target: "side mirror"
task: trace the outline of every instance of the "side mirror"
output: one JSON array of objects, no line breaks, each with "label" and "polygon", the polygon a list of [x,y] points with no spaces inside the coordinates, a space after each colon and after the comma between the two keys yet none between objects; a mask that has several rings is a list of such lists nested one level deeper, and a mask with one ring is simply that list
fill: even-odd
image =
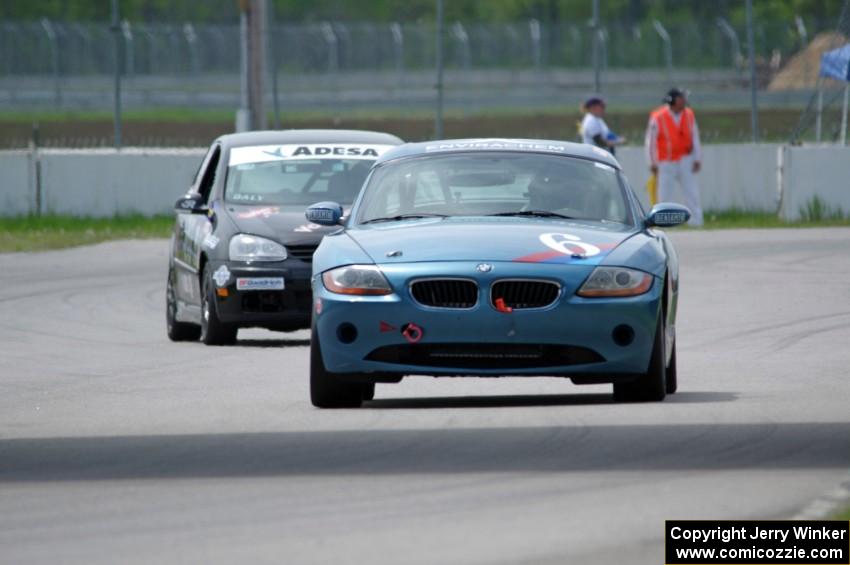
[{"label": "side mirror", "polygon": [[176,201],[174,208],[177,213],[190,214],[203,214],[207,213],[207,208],[203,201],[203,196],[196,193],[188,193]]},{"label": "side mirror", "polygon": [[340,224],[343,213],[343,209],[340,204],[333,202],[319,202],[308,207],[305,213],[306,219],[313,223],[325,226],[334,226]]},{"label": "side mirror", "polygon": [[668,227],[676,226],[686,222],[691,218],[691,213],[687,207],[673,203],[658,203],[652,209],[646,219],[647,226]]}]

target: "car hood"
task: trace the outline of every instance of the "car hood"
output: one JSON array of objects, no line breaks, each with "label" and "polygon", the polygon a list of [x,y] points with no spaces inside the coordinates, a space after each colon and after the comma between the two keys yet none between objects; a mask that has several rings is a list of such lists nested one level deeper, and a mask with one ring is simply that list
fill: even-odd
[{"label": "car hood", "polygon": [[325,234],[339,230],[339,227],[327,227],[311,223],[305,219],[305,207],[263,206],[248,206],[227,204],[227,212],[237,231],[269,238],[286,245],[317,244]]},{"label": "car hood", "polygon": [[397,222],[363,225],[347,230],[347,234],[377,263],[440,261],[509,261],[515,262],[598,264],[621,243],[638,232],[632,227],[611,223],[509,217],[505,218],[434,218]]}]

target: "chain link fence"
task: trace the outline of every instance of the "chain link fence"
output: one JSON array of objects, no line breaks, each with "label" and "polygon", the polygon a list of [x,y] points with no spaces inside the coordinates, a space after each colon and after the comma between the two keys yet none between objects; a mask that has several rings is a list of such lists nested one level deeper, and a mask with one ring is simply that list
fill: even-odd
[{"label": "chain link fence", "polygon": [[[444,42],[447,110],[466,116],[507,109],[515,113],[566,108],[576,113],[579,102],[594,90],[593,41],[599,41],[603,69],[602,92],[616,111],[643,113],[659,103],[662,93],[674,83],[690,89],[695,107],[743,111],[749,108],[749,72],[744,53],[745,30],[720,19],[672,24],[655,20],[636,25],[612,21],[595,30],[586,22],[550,24],[534,20],[499,23],[446,22]],[[113,91],[112,76],[116,63],[121,71],[123,107],[136,110],[199,109],[233,110],[239,105],[240,33],[237,23],[141,23],[124,20],[116,29],[103,22],[63,22],[44,19],[37,21],[0,21],[0,109],[111,110]],[[369,114],[428,115],[434,105],[435,25],[431,22],[327,22],[292,24],[277,22],[267,28],[269,80],[278,80],[279,104],[272,104],[270,83],[266,83],[267,107],[293,113],[313,112],[335,117],[359,111]],[[817,60],[803,60],[802,81],[788,89],[770,89],[771,81],[824,32],[834,30],[836,22],[797,17],[795,21],[756,21],[755,32],[760,106],[796,114],[809,103],[818,74]],[[185,135],[153,129],[134,134],[134,143],[146,143],[147,135],[155,136],[159,144],[179,143]],[[90,132],[69,132],[76,136],[57,143],[102,145],[100,130]],[[31,134],[21,125],[18,131],[6,133],[1,144],[17,146]],[[639,135],[640,125],[617,125],[622,133]],[[43,140],[56,139],[56,134],[45,130]],[[214,131],[193,134],[203,141]],[[527,134],[547,134],[532,128]],[[783,136],[791,132],[783,122]]]},{"label": "chain link fence", "polygon": [[[329,73],[340,71],[421,70],[434,66],[434,25],[427,23],[324,22],[311,24],[269,26],[269,44],[280,72]],[[534,20],[502,24],[453,22],[446,26],[446,66],[463,69],[584,68],[592,65],[592,30],[588,25],[563,23],[551,26]],[[114,63],[113,31],[108,23],[60,22],[45,19],[34,22],[0,22],[0,76],[59,74],[63,76],[110,74]],[[675,68],[724,68],[741,64],[742,57],[740,44],[745,32],[720,19],[713,22],[694,22],[666,25],[657,21],[634,26],[613,22],[598,30],[604,61],[608,68],[665,67],[665,37],[659,26],[669,34]],[[123,21],[119,29],[125,48],[121,63],[125,76],[239,72],[239,26],[235,24],[143,24]],[[829,28],[816,21],[800,21],[796,26],[783,21],[759,22],[755,28],[759,57],[766,61],[787,56],[800,48],[807,38]]]}]

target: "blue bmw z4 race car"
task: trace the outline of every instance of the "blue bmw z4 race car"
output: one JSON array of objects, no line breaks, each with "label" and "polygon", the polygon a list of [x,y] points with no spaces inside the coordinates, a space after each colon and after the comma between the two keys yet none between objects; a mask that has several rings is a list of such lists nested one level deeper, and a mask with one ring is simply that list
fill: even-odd
[{"label": "blue bmw z4 race car", "polygon": [[397,382],[407,375],[458,376],[561,376],[580,384],[612,383],[616,401],[659,401],[676,390],[675,324],[678,289],[678,260],[671,242],[659,228],[687,222],[690,211],[679,205],[661,203],[646,215],[613,155],[592,146],[552,141],[481,139],[406,144],[389,150],[377,160],[347,218],[337,202],[316,203],[305,212],[310,222],[341,227],[324,237],[314,256],[312,283],[311,402],[318,407],[355,407],[373,398],[375,383]]}]

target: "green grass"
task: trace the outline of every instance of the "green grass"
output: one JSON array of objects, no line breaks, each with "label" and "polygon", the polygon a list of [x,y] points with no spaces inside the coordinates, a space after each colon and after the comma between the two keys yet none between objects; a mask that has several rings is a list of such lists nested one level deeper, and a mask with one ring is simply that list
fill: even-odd
[{"label": "green grass", "polygon": [[833,519],[838,520],[845,520],[850,521],[850,506],[843,511],[835,515]]},{"label": "green grass", "polygon": [[[148,217],[137,215],[130,215],[111,218],[78,218],[67,216],[48,215],[39,217],[29,216],[13,218],[0,218],[0,252],[17,252],[50,250],[92,244],[110,240],[164,238],[170,235],[174,220],[171,215]],[[705,213],[705,229],[799,228],[816,227],[850,226],[850,217],[831,218],[790,223],[780,220],[775,214],[737,210],[709,211]]]},{"label": "green grass", "polygon": [[114,218],[79,218],[53,215],[37,217],[31,216],[12,218],[0,218],[0,252],[38,251],[52,249],[57,249],[92,244],[104,241],[123,239],[143,239],[168,237],[174,221],[172,216],[145,217],[140,215],[119,216]]},{"label": "green grass", "polygon": [[731,209],[723,211],[705,211],[704,216],[705,229],[741,229],[764,228],[796,228],[850,226],[850,216],[833,216],[820,218],[804,217],[808,219],[796,222],[786,222],[773,213]]}]

